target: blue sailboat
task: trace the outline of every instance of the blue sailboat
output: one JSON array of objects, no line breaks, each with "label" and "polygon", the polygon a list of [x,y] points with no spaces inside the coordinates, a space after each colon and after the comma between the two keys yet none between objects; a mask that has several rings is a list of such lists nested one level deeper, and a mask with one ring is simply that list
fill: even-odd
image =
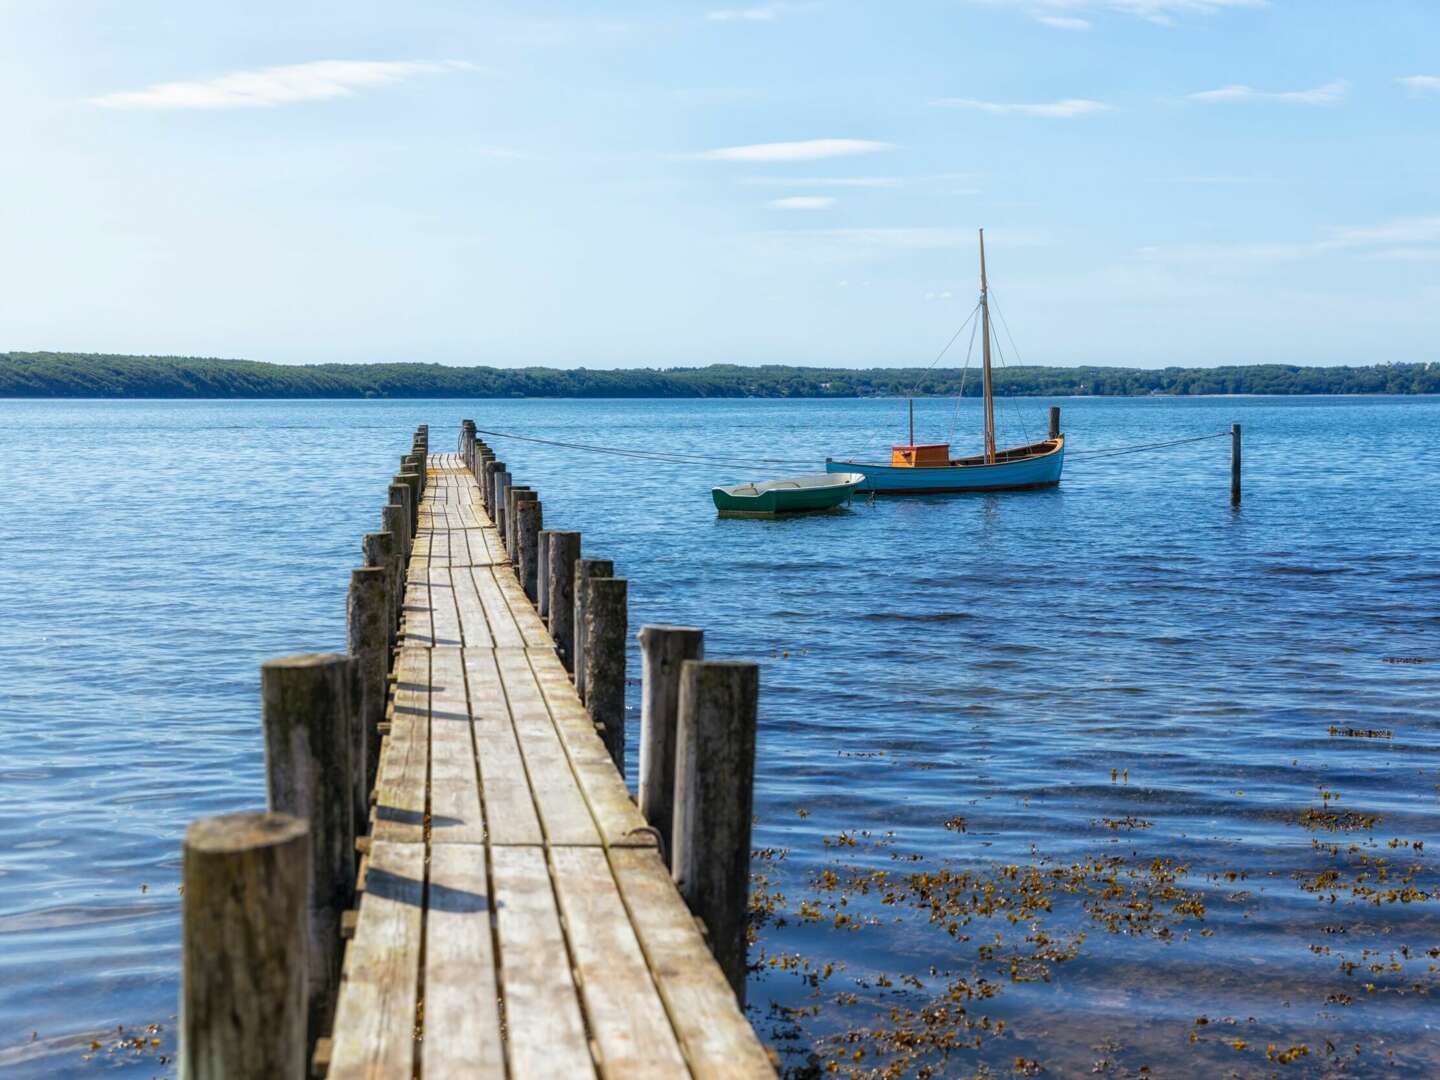
[{"label": "blue sailboat", "polygon": [[984,417],[984,453],[951,459],[949,443],[915,444],[912,401],[910,415],[910,442],[894,446],[889,464],[826,459],[827,472],[861,473],[866,479],[856,490],[881,494],[910,494],[1018,490],[1054,486],[1060,482],[1064,456],[1064,436],[1057,432],[1045,440],[1004,449],[996,448],[991,357],[991,328],[983,233],[980,229],[980,306],[982,342]]}]

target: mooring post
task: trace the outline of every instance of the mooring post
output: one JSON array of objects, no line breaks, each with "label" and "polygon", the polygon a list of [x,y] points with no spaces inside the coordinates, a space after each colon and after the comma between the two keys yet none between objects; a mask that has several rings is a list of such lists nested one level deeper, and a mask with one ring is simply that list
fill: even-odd
[{"label": "mooring post", "polygon": [[538,498],[525,500],[517,504],[516,517],[517,544],[519,559],[519,576],[523,590],[532,603],[537,602],[538,570],[537,564],[539,533],[543,525],[543,505]]},{"label": "mooring post", "polygon": [[408,565],[409,517],[403,499],[408,497],[408,489],[398,485],[391,488],[391,502],[382,508],[382,527],[395,539],[392,543],[392,586],[391,601],[393,610],[394,638],[398,641],[403,614],[406,569]]},{"label": "mooring post", "polygon": [[552,530],[542,528],[537,534],[536,578],[536,599],[537,613],[548,626],[549,598],[549,543]]},{"label": "mooring post", "polygon": [[583,625],[577,623],[575,636],[577,648],[576,681],[580,681],[579,641],[585,640],[584,676],[586,687],[585,706],[622,777],[625,770],[625,703],[626,641],[628,634],[627,592],[629,583],[623,578],[591,576],[580,581],[577,576],[577,588],[583,585],[585,596]]},{"label": "mooring post", "polygon": [[[397,542],[395,533],[390,530],[376,533],[366,533],[362,539],[364,563],[367,567],[381,567],[385,574],[386,638],[386,675],[388,672],[390,651],[394,648],[398,635],[399,593],[401,588],[400,562],[396,554]],[[389,524],[382,512],[382,523]],[[401,508],[397,506],[393,509],[398,512]]]},{"label": "mooring post", "polygon": [[[493,480],[494,486],[493,501],[495,506],[494,517],[498,535],[502,542],[506,540],[508,529],[508,515],[507,510],[508,492],[511,482],[511,474],[504,470],[499,470],[494,475]],[[507,558],[513,559],[513,555],[507,543],[506,548]]]},{"label": "mooring post", "polygon": [[512,563],[518,564],[518,552],[516,544],[516,527],[515,512],[516,504],[526,497],[536,497],[529,485],[518,485],[512,483],[507,489],[505,546],[511,557]]},{"label": "mooring post", "polygon": [[390,651],[389,636],[390,612],[387,588],[390,566],[375,566],[353,570],[347,605],[347,650],[355,660],[360,699],[353,703],[356,721],[352,747],[352,768],[356,832],[362,836],[369,817],[369,798],[375,782],[381,742],[380,726],[384,719]]},{"label": "mooring post", "polygon": [[577,694],[583,703],[585,699],[586,684],[585,657],[588,645],[585,630],[585,610],[589,599],[584,585],[590,577],[614,577],[614,565],[612,560],[582,557],[575,562],[574,605],[575,649],[574,681]]},{"label": "mooring post", "polygon": [[246,813],[199,819],[188,827],[182,846],[182,984],[180,1014],[180,1074],[190,1080],[227,1080],[234,1077],[304,1077],[308,1072],[307,992],[307,905],[311,860],[307,822],[286,814]]},{"label": "mooring post", "polygon": [[410,490],[410,500],[409,504],[411,533],[412,540],[418,532],[419,516],[419,509],[421,498],[420,476],[412,471],[400,473],[396,478],[399,482],[406,484]]},{"label": "mooring post", "polygon": [[505,469],[505,464],[498,460],[491,460],[485,464],[483,482],[481,486],[483,500],[486,511],[493,523],[499,524],[494,501],[495,479],[497,474]]},{"label": "mooring post", "polygon": [[743,1008],[745,995],[747,911],[759,669],[755,663],[685,660],[681,667],[676,755],[673,876],[690,909],[706,926],[713,952]]},{"label": "mooring post", "polygon": [[528,487],[511,487],[511,511],[507,523],[510,536],[507,545],[517,577],[523,586],[525,578],[525,572],[522,561],[523,553],[523,540],[519,515],[524,506],[531,503],[538,503],[538,493]]},{"label": "mooring post", "polygon": [[[396,481],[388,487],[388,505],[382,508],[382,522],[387,531],[398,532],[400,541],[400,556],[407,564],[411,552],[413,533],[410,527],[411,517],[409,506],[410,490],[407,484],[401,483],[397,475]],[[402,515],[399,520],[391,521],[387,519],[390,506],[400,506]]]},{"label": "mooring post", "polygon": [[673,862],[674,842],[673,834],[677,728],[680,676],[683,661],[703,658],[703,632],[700,628],[663,625],[645,625],[638,634],[641,650],[642,676],[638,808],[646,821],[660,833],[660,848],[668,864]]},{"label": "mooring post", "polygon": [[424,471],[418,454],[412,453],[402,456],[401,463],[401,473],[414,473],[418,479],[416,495],[418,501],[424,490]]},{"label": "mooring post", "polygon": [[351,660],[342,654],[295,655],[269,661],[261,665],[262,724],[264,728],[269,809],[309,821],[312,885],[308,908],[308,1028],[310,1045],[329,1030],[339,983],[342,949],[340,926],[342,913],[350,907],[355,881],[355,833],[350,744],[352,710],[350,704]]},{"label": "mooring post", "polygon": [[1053,440],[1059,438],[1061,432],[1060,425],[1060,407],[1056,406],[1049,406],[1049,438]]},{"label": "mooring post", "polygon": [[1241,501],[1241,462],[1242,458],[1241,425],[1233,422],[1231,429],[1231,447],[1232,451],[1231,474],[1231,499],[1232,505],[1239,505]]},{"label": "mooring post", "polygon": [[549,629],[556,644],[557,651],[566,670],[574,673],[574,565],[580,554],[581,536],[580,532],[550,530],[548,551]]}]

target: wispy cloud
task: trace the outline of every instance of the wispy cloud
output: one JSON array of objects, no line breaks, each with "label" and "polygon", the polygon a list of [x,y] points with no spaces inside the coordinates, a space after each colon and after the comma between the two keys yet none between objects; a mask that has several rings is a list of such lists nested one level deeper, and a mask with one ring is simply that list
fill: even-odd
[{"label": "wispy cloud", "polygon": [[1329,227],[1315,239],[1296,241],[1186,244],[1143,247],[1139,253],[1146,260],[1184,264],[1262,264],[1299,261],[1335,253],[1348,253],[1364,259],[1382,260],[1429,261],[1440,258],[1440,214],[1396,219],[1371,225]]},{"label": "wispy cloud", "polygon": [[[931,250],[957,248],[975,248],[978,236],[973,229],[944,226],[917,226],[913,227],[856,227],[809,229],[795,229],[767,234],[786,243],[815,242],[862,251],[917,250]],[[1005,247],[1035,246],[1049,242],[1044,234],[1032,231],[1017,230],[1005,233],[1004,242]]]},{"label": "wispy cloud", "polygon": [[935,100],[930,104],[941,107],[971,109],[1000,115],[1018,115],[1053,118],[1071,118],[1106,111],[1111,107],[1097,100],[1075,98],[1043,103],[1004,103],[965,98],[945,98]]},{"label": "wispy cloud", "polygon": [[746,177],[739,181],[742,185],[768,187],[820,187],[843,188],[893,188],[901,186],[901,179],[894,177],[771,177]]},{"label": "wispy cloud", "polygon": [[892,149],[894,144],[879,141],[837,138],[824,138],[801,141],[766,143],[727,147],[702,152],[698,155],[701,159],[749,162],[787,162],[810,161],[874,153]]},{"label": "wispy cloud", "polygon": [[1209,104],[1224,104],[1258,102],[1274,102],[1292,104],[1325,106],[1339,104],[1347,95],[1349,86],[1345,80],[1336,80],[1312,89],[1288,91],[1261,91],[1246,85],[1234,84],[1211,90],[1188,94],[1188,100]]},{"label": "wispy cloud", "polygon": [[115,92],[90,99],[91,103],[105,108],[128,109],[204,109],[264,107],[353,96],[357,90],[391,84],[422,75],[474,69],[474,65],[460,61],[360,61],[328,60],[235,72],[204,80],[157,83],[139,90]]},{"label": "wispy cloud", "polygon": [[1135,17],[1160,25],[1173,26],[1184,16],[1210,16],[1226,10],[1265,7],[1268,0],[971,0],[976,3],[1017,9],[1046,25],[1061,29],[1074,30],[1088,29],[1090,25],[1087,15],[1108,14]]},{"label": "wispy cloud", "polygon": [[1396,80],[1416,95],[1431,93],[1440,93],[1440,76],[1432,75],[1412,75],[1400,78]]},{"label": "wispy cloud", "polygon": [[771,3],[739,8],[716,9],[707,12],[705,17],[708,21],[725,22],[773,22],[786,15],[819,6],[811,3]]},{"label": "wispy cloud", "polygon": [[833,207],[837,201],[836,197],[809,195],[785,197],[772,200],[766,204],[770,209],[787,210],[823,210]]},{"label": "wispy cloud", "polygon": [[949,290],[925,292],[924,296],[925,302],[946,301],[953,299],[953,292]]}]

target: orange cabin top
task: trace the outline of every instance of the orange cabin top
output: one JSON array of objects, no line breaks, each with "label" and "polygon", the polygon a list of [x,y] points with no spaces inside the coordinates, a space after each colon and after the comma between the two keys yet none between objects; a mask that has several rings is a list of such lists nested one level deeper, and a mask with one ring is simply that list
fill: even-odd
[{"label": "orange cabin top", "polygon": [[945,467],[949,465],[949,444],[937,444],[897,445],[892,447],[891,467]]}]

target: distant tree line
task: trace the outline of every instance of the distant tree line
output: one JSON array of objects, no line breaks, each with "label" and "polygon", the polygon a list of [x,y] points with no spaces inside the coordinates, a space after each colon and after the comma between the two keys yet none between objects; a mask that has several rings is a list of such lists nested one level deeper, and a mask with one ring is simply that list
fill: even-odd
[{"label": "distant tree line", "polygon": [[[686,398],[717,397],[804,398],[959,394],[980,396],[979,374],[952,368],[854,369],[724,365],[690,368],[602,370],[582,369],[463,367],[411,363],[286,365],[227,359],[39,352],[0,353],[0,397],[207,398],[412,398],[457,397]],[[1114,367],[1011,367],[995,372],[996,393],[1011,396],[1122,396],[1228,394],[1440,394],[1440,363],[1397,363],[1354,367],[1313,367],[1265,365],[1145,370]]]}]

